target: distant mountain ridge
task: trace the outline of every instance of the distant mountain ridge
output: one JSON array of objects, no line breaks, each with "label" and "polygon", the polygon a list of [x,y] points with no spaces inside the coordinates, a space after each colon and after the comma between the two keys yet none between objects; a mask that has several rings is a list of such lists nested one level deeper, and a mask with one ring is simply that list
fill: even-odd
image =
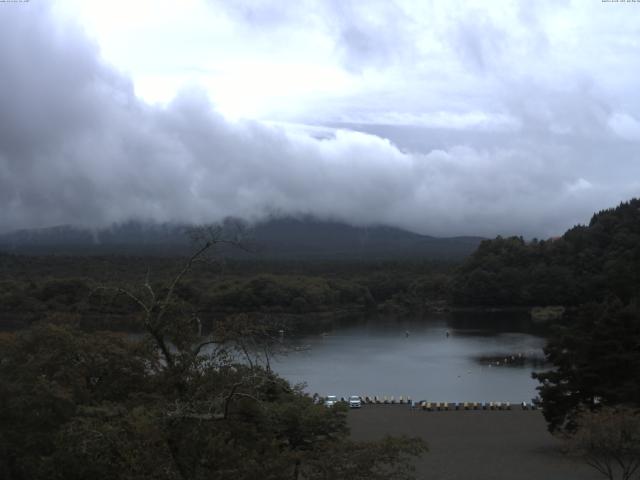
[{"label": "distant mountain ridge", "polygon": [[[472,253],[483,239],[479,237],[463,237],[441,238],[422,235],[397,228],[385,226],[358,227],[335,221],[324,221],[309,217],[304,218],[283,217],[270,219],[250,226],[245,226],[243,233],[249,247],[249,252],[239,252],[228,249],[223,254],[238,257],[276,259],[380,259],[413,258],[455,260],[463,258]],[[166,255],[187,253],[193,247],[188,233],[192,226],[181,224],[128,222],[97,230],[92,230],[66,226],[14,231],[0,236],[0,251],[11,253],[38,254],[105,254]],[[233,222],[227,222],[226,228],[232,228]]]}]

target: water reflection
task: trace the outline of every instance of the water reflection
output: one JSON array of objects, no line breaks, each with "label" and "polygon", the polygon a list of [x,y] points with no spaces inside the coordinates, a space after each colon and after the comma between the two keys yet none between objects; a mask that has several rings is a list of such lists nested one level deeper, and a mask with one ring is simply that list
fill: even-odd
[{"label": "water reflection", "polygon": [[537,383],[531,377],[531,370],[542,367],[539,363],[526,361],[497,365],[488,360],[494,357],[507,358],[520,356],[540,360],[542,356],[543,339],[528,320],[512,314],[510,321],[508,314],[493,318],[466,312],[462,315],[442,314],[419,319],[413,318],[371,318],[365,321],[340,325],[330,332],[292,340],[293,351],[287,356],[275,360],[274,367],[281,375],[295,383],[306,382],[308,392],[346,396],[351,394],[387,396],[410,395],[414,400],[423,399],[438,401],[501,401],[520,402],[535,397]]}]

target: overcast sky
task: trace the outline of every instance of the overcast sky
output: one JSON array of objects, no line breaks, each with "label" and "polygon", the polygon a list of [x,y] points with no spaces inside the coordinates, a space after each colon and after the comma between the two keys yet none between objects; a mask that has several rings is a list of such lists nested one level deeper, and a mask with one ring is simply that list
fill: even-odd
[{"label": "overcast sky", "polygon": [[541,237],[557,235],[575,224],[588,222],[592,212],[640,195],[640,3],[610,3],[599,0],[561,1],[486,1],[296,0],[172,0],[62,0],[52,3],[33,0],[25,3],[0,2],[0,231],[65,224],[100,226],[131,219],[165,221],[215,221],[229,215],[255,219],[271,214],[308,214],[360,224],[388,224],[435,236],[518,234]]}]

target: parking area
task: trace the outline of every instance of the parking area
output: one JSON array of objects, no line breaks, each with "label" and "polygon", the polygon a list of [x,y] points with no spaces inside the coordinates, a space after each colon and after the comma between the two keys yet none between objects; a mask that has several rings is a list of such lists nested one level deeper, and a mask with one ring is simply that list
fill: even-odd
[{"label": "parking area", "polygon": [[351,410],[348,417],[353,439],[372,440],[388,434],[421,437],[429,443],[429,452],[416,462],[417,478],[433,480],[595,480],[602,477],[576,458],[563,454],[561,442],[549,434],[541,412],[521,409],[494,410],[427,411],[419,409],[412,409],[407,405],[365,405],[361,408]]}]

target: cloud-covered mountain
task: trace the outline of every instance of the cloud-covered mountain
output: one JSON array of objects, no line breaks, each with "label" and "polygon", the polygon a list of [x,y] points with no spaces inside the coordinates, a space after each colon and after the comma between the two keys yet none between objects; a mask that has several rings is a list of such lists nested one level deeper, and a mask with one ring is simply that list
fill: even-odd
[{"label": "cloud-covered mountain", "polygon": [[[239,249],[222,245],[220,255],[240,259],[330,259],[351,260],[404,259],[458,260],[472,253],[482,239],[478,237],[439,238],[421,235],[397,228],[382,226],[355,227],[336,221],[320,221],[311,217],[301,218],[286,217],[270,219],[253,225],[238,221],[229,221],[221,227],[221,237],[238,239],[243,248]],[[129,222],[102,229],[91,230],[68,226],[62,226],[31,230],[22,230],[0,235],[0,250],[9,253],[41,254],[114,254],[157,255],[187,254],[196,248],[190,233],[192,227],[185,225]]]},{"label": "cloud-covered mountain", "polygon": [[[258,220],[272,214],[311,215],[321,219],[334,219],[354,225],[382,224],[439,236],[515,234],[551,236],[588,219],[590,212],[638,194],[640,173],[638,157],[640,114],[636,85],[628,75],[640,67],[633,42],[619,50],[619,56],[599,56],[606,68],[582,52],[610,47],[597,39],[619,33],[621,39],[630,39],[638,27],[628,22],[614,29],[613,21],[598,17],[598,37],[576,46],[553,27],[555,15],[574,18],[561,7],[538,9],[502,17],[465,11],[461,17],[444,16],[427,39],[417,37],[419,29],[394,7],[388,13],[382,2],[371,4],[371,16],[353,4],[324,12],[312,1],[309,8],[323,19],[319,29],[340,41],[334,45],[346,70],[361,79],[389,69],[400,84],[386,83],[384,92],[367,87],[341,98],[312,97],[296,119],[303,126],[250,120],[230,120],[219,113],[208,92],[198,88],[185,89],[166,105],[142,102],[131,79],[105,62],[98,47],[77,24],[54,14],[46,2],[2,3],[0,19],[0,231],[68,224],[97,228],[131,220],[178,223],[217,221],[229,216]],[[259,12],[246,6],[230,15],[252,32],[256,23],[268,27],[261,35],[289,32],[296,20],[265,2]],[[590,10],[574,21],[593,29],[595,14]],[[377,37],[387,17],[397,35]],[[538,33],[519,35],[509,21]],[[257,76],[247,79],[247,93],[262,80]],[[606,14],[624,21],[625,17],[609,9]],[[439,71],[430,70],[429,58],[435,61]]]}]

